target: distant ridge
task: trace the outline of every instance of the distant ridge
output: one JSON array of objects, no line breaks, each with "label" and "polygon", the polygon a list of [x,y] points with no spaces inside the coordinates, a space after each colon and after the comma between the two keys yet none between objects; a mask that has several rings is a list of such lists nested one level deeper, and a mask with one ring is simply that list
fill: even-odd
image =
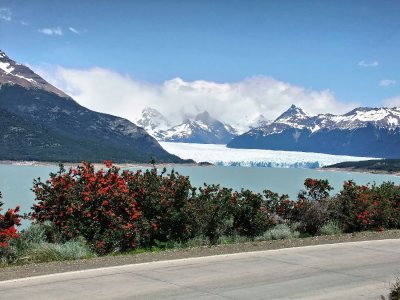
[{"label": "distant ridge", "polygon": [[233,148],[246,148],[314,152],[341,155],[346,155],[389,158],[400,158],[400,107],[388,108],[383,107],[377,108],[359,107],[343,115],[321,114],[314,116],[307,115],[301,108],[292,105],[289,109],[272,122],[255,128],[233,139],[227,146]]}]

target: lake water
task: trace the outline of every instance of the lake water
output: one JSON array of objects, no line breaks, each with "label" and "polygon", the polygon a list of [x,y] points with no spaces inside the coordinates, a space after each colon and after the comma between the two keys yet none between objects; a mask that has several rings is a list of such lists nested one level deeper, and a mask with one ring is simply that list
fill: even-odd
[{"label": "lake water", "polygon": [[[269,189],[280,194],[284,193],[288,194],[292,198],[296,198],[297,193],[303,188],[303,183],[306,178],[328,179],[334,188],[333,193],[339,191],[346,180],[352,179],[359,184],[375,183],[379,184],[385,181],[390,181],[400,184],[400,177],[389,175],[383,175],[349,172],[325,171],[313,169],[273,168],[239,167],[208,167],[176,166],[174,170],[183,175],[189,176],[193,186],[199,187],[205,182],[210,184],[215,183],[238,190],[242,188],[247,188],[257,192],[261,192],[265,189]],[[4,208],[13,207],[20,205],[23,212],[29,212],[31,206],[34,201],[34,194],[30,190],[34,178],[40,177],[43,181],[48,178],[50,172],[57,172],[58,166],[24,166],[0,164],[0,190],[3,194]]]}]

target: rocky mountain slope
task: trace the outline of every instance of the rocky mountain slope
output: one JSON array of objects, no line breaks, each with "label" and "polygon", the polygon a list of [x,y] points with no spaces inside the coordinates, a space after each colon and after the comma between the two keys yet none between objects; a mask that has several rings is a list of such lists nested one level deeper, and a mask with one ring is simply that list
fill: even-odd
[{"label": "rocky mountain slope", "polygon": [[255,128],[233,139],[227,146],[234,148],[248,148],[316,152],[332,154],[379,157],[390,158],[400,157],[400,108],[371,108],[363,107],[357,108],[343,115],[322,114],[315,116],[308,115],[300,108],[293,105],[272,123]]},{"label": "rocky mountain slope", "polygon": [[86,160],[96,162],[110,159],[119,162],[149,162],[153,158],[159,162],[184,162],[179,157],[170,154],[161,147],[156,140],[152,137],[142,128],[125,119],[110,115],[92,111],[80,105],[67,95],[47,82],[29,68],[10,59],[4,52],[0,51],[0,160],[74,161]]}]

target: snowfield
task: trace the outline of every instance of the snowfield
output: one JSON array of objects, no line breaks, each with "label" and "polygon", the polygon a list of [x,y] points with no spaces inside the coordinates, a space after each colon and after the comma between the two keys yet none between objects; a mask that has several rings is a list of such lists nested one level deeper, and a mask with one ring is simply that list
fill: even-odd
[{"label": "snowfield", "polygon": [[212,144],[179,143],[169,142],[160,142],[161,146],[167,151],[184,159],[192,159],[197,162],[209,162],[218,166],[262,167],[297,168],[317,168],[345,161],[354,161],[374,159],[370,157],[364,157],[344,156],[316,153],[266,150],[250,149],[238,149],[228,148],[224,145]]}]

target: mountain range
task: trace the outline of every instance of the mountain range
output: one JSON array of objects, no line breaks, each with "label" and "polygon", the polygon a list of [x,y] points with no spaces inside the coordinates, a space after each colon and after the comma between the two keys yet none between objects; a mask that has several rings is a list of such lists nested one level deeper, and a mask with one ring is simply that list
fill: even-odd
[{"label": "mountain range", "polygon": [[314,152],[331,154],[389,158],[400,158],[400,107],[388,108],[383,107],[377,108],[359,107],[343,115],[321,114],[314,116],[310,116],[297,106],[293,105],[271,123],[254,128],[243,134],[234,138],[227,146],[233,148],[263,149]]},{"label": "mountain range", "polygon": [[226,144],[232,140],[232,138],[238,135],[236,130],[231,126],[214,118],[206,111],[196,115],[194,118],[186,118],[182,123],[172,126],[170,122],[158,111],[156,109],[147,107],[142,112],[142,116],[135,122],[142,127],[159,141],[211,144]]},{"label": "mountain range", "polygon": [[100,162],[104,160],[112,160],[118,162],[142,162],[147,163],[154,159],[158,162],[172,162],[176,163],[187,162],[169,153],[162,148],[157,141],[142,128],[125,119],[111,115],[92,111],[80,105],[66,94],[50,84],[26,66],[17,63],[8,57],[4,52],[0,51],[0,160],[72,161],[71,162],[86,160],[93,162]]},{"label": "mountain range", "polygon": [[378,108],[360,107],[342,115],[325,114],[309,115],[300,108],[294,105],[273,121],[268,121],[261,115],[247,124],[250,129],[243,133],[243,128],[234,127],[215,118],[205,111],[193,117],[184,119],[180,124],[174,125],[155,108],[145,108],[137,122],[138,126],[128,120],[107,114],[95,112],[80,105],[72,98],[43,79],[29,68],[10,59],[4,52],[0,51],[0,160],[76,161],[86,160],[94,162],[110,159],[119,162],[148,162],[153,158],[159,162],[189,162],[167,152],[160,145],[158,141],[213,144],[225,144],[232,148],[262,149],[326,153],[330,154],[388,158],[400,158],[400,107],[388,108],[382,107]]}]

